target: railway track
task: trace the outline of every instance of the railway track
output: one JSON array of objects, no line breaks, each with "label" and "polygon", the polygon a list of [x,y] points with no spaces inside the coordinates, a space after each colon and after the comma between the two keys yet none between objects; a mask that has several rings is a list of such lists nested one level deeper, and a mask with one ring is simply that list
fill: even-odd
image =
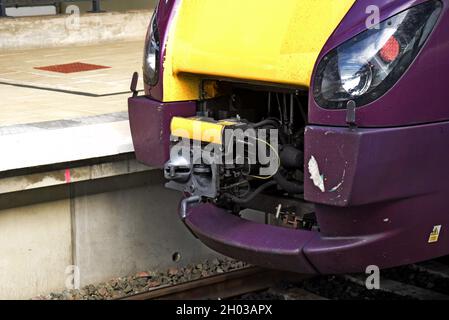
[{"label": "railway track", "polygon": [[381,272],[380,290],[368,290],[365,285],[366,275],[320,276],[316,277],[250,267],[179,284],[160,287],[143,293],[136,294],[119,299],[122,300],[222,300],[227,299],[250,300],[383,300],[387,299],[400,300],[449,300],[449,264],[442,263],[437,260],[403,267],[386,270]]},{"label": "railway track", "polygon": [[228,299],[244,295],[249,293],[258,292],[269,289],[281,281],[302,280],[305,276],[277,271],[268,270],[255,267],[248,267],[242,269],[208,277],[175,285],[170,285],[161,287],[142,293],[136,294],[119,299],[122,300],[181,300],[185,299],[202,300],[207,300]]},{"label": "railway track", "polygon": [[[403,267],[381,271],[380,278],[380,288],[371,290],[367,289],[366,284],[367,275],[350,275],[317,277],[287,284],[283,287],[273,288],[269,289],[266,294],[270,294],[272,298],[278,298],[284,300],[324,299],[335,300],[449,300],[449,265],[438,261],[431,261],[423,263],[415,264]],[[251,297],[248,298],[257,299],[257,296]]]}]

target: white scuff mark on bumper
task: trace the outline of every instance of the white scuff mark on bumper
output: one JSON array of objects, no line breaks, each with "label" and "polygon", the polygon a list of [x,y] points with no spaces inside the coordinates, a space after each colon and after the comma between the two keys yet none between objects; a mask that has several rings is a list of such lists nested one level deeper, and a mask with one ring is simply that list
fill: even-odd
[{"label": "white scuff mark on bumper", "polygon": [[344,184],[346,173],[346,169],[344,169],[342,177],[340,183],[339,183],[328,192],[335,192]]},{"label": "white scuff mark on bumper", "polygon": [[329,191],[330,192],[334,192],[336,191],[343,185],[344,181],[341,181],[341,182]]},{"label": "white scuff mark on bumper", "polygon": [[310,178],[313,182],[315,186],[319,188],[323,193],[325,192],[324,181],[324,176],[320,172],[318,163],[314,156],[312,156],[308,164],[308,169],[310,174]]}]

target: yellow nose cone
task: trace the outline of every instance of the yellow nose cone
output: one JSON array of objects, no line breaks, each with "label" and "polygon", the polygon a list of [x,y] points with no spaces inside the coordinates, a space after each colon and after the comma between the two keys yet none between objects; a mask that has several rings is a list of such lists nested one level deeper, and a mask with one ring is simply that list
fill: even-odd
[{"label": "yellow nose cone", "polygon": [[220,79],[224,78],[247,82],[262,82],[304,87],[309,86],[314,65],[319,54],[325,43],[356,0],[284,0],[280,1],[266,0],[183,0],[177,10],[176,15],[170,29],[165,62],[164,83],[164,101],[173,101],[198,99],[199,78],[206,76]]}]

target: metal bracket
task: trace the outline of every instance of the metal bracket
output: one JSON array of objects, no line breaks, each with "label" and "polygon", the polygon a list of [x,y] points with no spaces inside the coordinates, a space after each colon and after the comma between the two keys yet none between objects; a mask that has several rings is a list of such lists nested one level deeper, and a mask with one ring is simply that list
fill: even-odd
[{"label": "metal bracket", "polygon": [[131,91],[133,95],[131,96],[134,98],[138,96],[138,92],[137,88],[139,77],[139,76],[138,72],[134,72],[132,78],[132,79],[130,87],[130,91]]},{"label": "metal bracket", "polygon": [[348,100],[347,107],[346,122],[349,126],[352,130],[353,129],[357,127],[356,120],[356,105],[355,101],[351,100],[349,102]]}]

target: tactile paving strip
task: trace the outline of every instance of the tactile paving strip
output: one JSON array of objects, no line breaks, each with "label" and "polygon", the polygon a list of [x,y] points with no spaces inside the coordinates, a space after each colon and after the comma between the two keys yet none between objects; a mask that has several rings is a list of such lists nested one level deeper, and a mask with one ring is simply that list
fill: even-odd
[{"label": "tactile paving strip", "polygon": [[74,63],[65,64],[48,66],[40,67],[35,67],[35,69],[54,72],[67,74],[72,73],[82,72],[103,69],[108,69],[111,67],[98,65],[78,62],[74,62]]}]

